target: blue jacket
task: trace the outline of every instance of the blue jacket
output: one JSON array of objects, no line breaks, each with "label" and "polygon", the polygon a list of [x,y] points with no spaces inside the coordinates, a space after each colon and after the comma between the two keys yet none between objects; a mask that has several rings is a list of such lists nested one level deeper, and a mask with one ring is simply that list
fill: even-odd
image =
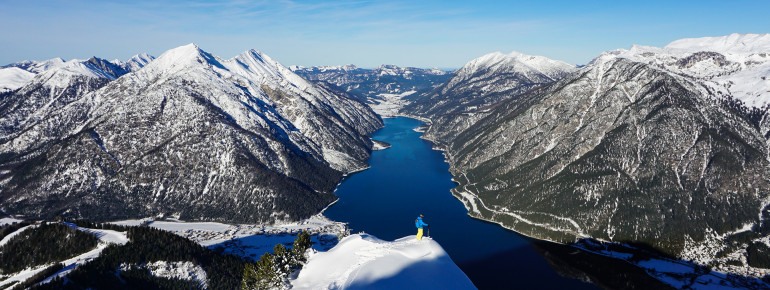
[{"label": "blue jacket", "polygon": [[420,217],[418,217],[415,223],[415,224],[418,229],[422,229],[424,225],[425,226],[428,226],[428,224],[423,222],[422,218]]}]

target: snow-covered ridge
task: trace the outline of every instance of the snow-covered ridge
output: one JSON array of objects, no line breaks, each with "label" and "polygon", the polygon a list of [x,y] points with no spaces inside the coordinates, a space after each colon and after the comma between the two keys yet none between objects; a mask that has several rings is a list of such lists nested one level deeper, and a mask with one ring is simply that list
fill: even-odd
[{"label": "snow-covered ridge", "polygon": [[125,61],[116,60],[108,61],[95,57],[84,60],[74,59],[67,61],[60,58],[55,58],[43,61],[33,61],[27,60],[0,67],[0,92],[19,89],[27,84],[31,83],[36,76],[45,80],[51,79],[55,75],[67,75],[67,77],[58,77],[58,81],[46,84],[50,87],[61,87],[62,83],[67,83],[70,78],[74,76],[84,76],[98,78],[114,79],[126,73],[138,70],[151,62],[155,58],[145,53],[141,53],[133,56],[129,60]]},{"label": "snow-covered ridge", "polygon": [[770,33],[762,34],[745,34],[735,33],[727,36],[694,38],[687,38],[674,41],[663,47],[666,49],[679,49],[692,52],[703,51],[714,51],[722,53],[737,54],[750,54],[760,52],[766,52],[770,51]]},{"label": "snow-covered ridge", "polygon": [[432,117],[462,112],[469,112],[478,110],[514,97],[535,87],[555,81],[577,70],[576,66],[558,60],[554,60],[541,56],[535,56],[514,52],[507,54],[494,52],[482,56],[468,62],[462,67],[454,72],[451,79],[427,93],[422,93],[410,98],[410,103],[406,104],[400,112],[407,115],[415,115],[425,117]]},{"label": "snow-covered ridge", "polygon": [[[366,105],[323,85],[309,82],[259,51],[248,50],[230,59],[223,59],[202,50],[193,43],[169,50],[139,70],[124,73],[115,79],[104,77],[73,76],[78,68],[99,68],[105,73],[120,71],[114,63],[94,58],[85,63],[73,63],[76,67],[55,70],[48,79],[38,76],[39,84],[61,84],[61,90],[44,90],[45,85],[29,85],[7,98],[20,103],[1,118],[7,133],[0,136],[12,141],[0,144],[0,152],[36,155],[44,153],[34,150],[73,136],[91,141],[66,147],[78,153],[67,154],[38,166],[58,166],[63,163],[70,164],[68,174],[36,175],[36,179],[60,182],[53,191],[17,190],[13,192],[28,197],[10,200],[40,216],[55,213],[33,209],[42,198],[31,197],[39,194],[67,203],[78,203],[82,201],[62,199],[64,191],[78,191],[85,195],[100,190],[99,186],[117,179],[126,179],[119,187],[128,191],[134,181],[152,187],[147,197],[153,207],[142,207],[146,212],[130,211],[137,216],[154,216],[158,214],[203,220],[274,222],[278,220],[295,220],[315,214],[333,200],[332,188],[343,174],[365,168],[372,146],[366,135],[382,126],[382,121]],[[99,154],[107,154],[113,171],[105,174],[102,165],[78,163],[83,160],[95,160]],[[200,212],[192,213],[187,205],[198,199],[207,201],[198,205]],[[189,171],[183,179],[163,177],[178,174],[177,168]],[[126,168],[137,171],[137,175],[113,173]],[[136,176],[154,175],[151,181],[135,181]],[[199,163],[202,155],[207,166],[187,166],[182,163]],[[255,204],[271,204],[270,210],[256,210]],[[153,160],[138,158],[148,153],[159,155]],[[30,182],[19,186],[34,187],[43,184]],[[170,209],[170,204],[185,205],[183,209]],[[83,183],[81,176],[86,176],[93,183]],[[122,203],[104,198],[103,203]],[[96,212],[84,210],[83,216]],[[259,174],[266,174],[271,178],[261,178]],[[171,166],[168,160],[180,163]],[[282,202],[290,198],[295,202]]]},{"label": "snow-covered ridge", "polygon": [[49,60],[41,61],[37,61],[27,60],[10,64],[5,66],[0,67],[0,68],[4,68],[15,67],[37,74],[60,66],[66,62],[61,58],[54,58]]},{"label": "snow-covered ridge", "polygon": [[467,63],[457,71],[457,75],[463,78],[468,78],[481,71],[490,71],[489,75],[497,73],[516,71],[525,74],[533,74],[540,73],[552,79],[556,79],[561,77],[567,72],[571,72],[576,70],[576,66],[562,61],[550,59],[542,56],[527,55],[514,51],[508,54],[497,52],[490,53],[475,59]]},{"label": "snow-covered ridge", "polygon": [[412,235],[390,242],[381,240],[368,234],[356,234],[344,238],[337,246],[326,252],[320,252],[312,255],[295,280],[291,281],[294,289],[344,289],[348,288],[387,289],[475,289],[475,287],[465,274],[458,268],[439,244],[430,238],[417,239]]},{"label": "snow-covered ridge", "polygon": [[8,67],[10,68],[0,69],[0,92],[15,90],[21,87],[30,81],[34,78],[35,74],[19,68],[15,67]]},{"label": "snow-covered ridge", "polygon": [[298,71],[302,70],[313,71],[323,72],[332,71],[353,71],[359,69],[358,67],[352,64],[345,64],[347,65],[327,66],[318,66],[308,67],[296,65],[289,66],[288,68],[293,71]]},{"label": "snow-covered ridge", "polygon": [[[228,94],[220,96],[215,93],[213,103],[222,108],[242,127],[255,129],[255,126],[265,126],[253,121],[258,117],[265,118],[275,124],[285,132],[300,131],[309,139],[318,134],[315,127],[320,120],[313,120],[316,116],[311,116],[311,110],[318,109],[325,110],[330,103],[344,103],[356,106],[355,102],[333,95],[301,77],[260,51],[252,49],[226,60],[202,50],[196,45],[192,43],[168,51],[137,72],[137,76],[146,80],[151,80],[159,76],[166,78],[180,74],[189,75],[192,71],[203,73],[195,77],[187,77],[191,80],[206,80],[213,90],[223,90]],[[344,172],[354,171],[360,166],[359,161],[333,146],[325,146],[309,140],[301,140],[299,135],[289,133],[289,138],[300,144],[300,148],[307,152],[318,154],[334,168]],[[276,109],[264,108],[262,116],[254,116],[255,112],[243,106],[243,99],[236,103],[228,96],[244,94],[243,89],[247,90],[250,95],[265,99],[263,104]],[[290,104],[278,105],[269,97],[265,87],[294,96]],[[357,117],[358,112],[350,112],[346,110],[336,112],[342,120],[332,120],[342,127],[346,127],[354,122],[343,123]],[[200,70],[211,68],[221,79],[213,78]]]},{"label": "snow-covered ridge", "polygon": [[257,50],[248,50],[230,59],[225,60],[202,50],[195,44],[191,43],[167,51],[148,65],[146,69],[141,70],[141,74],[146,75],[162,73],[168,75],[198,67],[202,64],[209,66],[217,72],[228,78],[238,78],[242,81],[260,85],[268,85],[290,90],[294,93],[304,96],[317,92],[313,85],[268,56]]},{"label": "snow-covered ridge", "polygon": [[648,64],[659,69],[681,76],[708,91],[707,94],[722,97],[730,97],[743,101],[746,105],[754,107],[763,107],[770,104],[770,49],[770,34],[736,34],[726,36],[714,37],[692,38],[677,40],[661,48],[648,46],[634,45],[629,50],[622,49],[610,51],[604,53],[591,62],[592,64],[618,57]]},{"label": "snow-covered ridge", "polygon": [[154,57],[146,53],[141,53],[131,57],[128,61],[123,61],[116,59],[110,62],[120,66],[129,71],[135,71],[145,66],[155,59]]}]

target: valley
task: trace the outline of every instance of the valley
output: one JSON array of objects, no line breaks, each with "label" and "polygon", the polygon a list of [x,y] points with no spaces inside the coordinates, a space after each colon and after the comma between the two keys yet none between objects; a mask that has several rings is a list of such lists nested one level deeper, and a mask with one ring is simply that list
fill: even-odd
[{"label": "valley", "polygon": [[[523,288],[576,289],[611,288],[766,288],[770,282],[770,34],[734,34],[725,36],[676,40],[662,47],[642,46],[605,51],[582,66],[518,52],[485,54],[452,71],[383,65],[370,70],[352,66],[287,67],[254,49],[225,60],[190,43],[167,51],[156,58],[142,53],[124,61],[106,59],[25,61],[0,67],[0,209],[5,216],[0,253],[14,236],[25,237],[43,225],[61,226],[96,237],[97,246],[62,259],[32,263],[25,268],[0,269],[0,286],[46,281],[38,287],[54,287],[70,274],[78,285],[164,285],[177,282],[212,289],[215,282],[232,286],[253,278],[249,268],[280,260],[278,245],[304,260],[267,278],[276,288],[321,288],[409,281],[412,269],[432,257],[440,261],[432,266],[455,274],[448,280],[465,288],[493,289],[513,282]],[[432,227],[431,243],[418,248],[435,255],[411,256],[414,216],[424,213]],[[168,252],[152,257],[138,241],[149,242],[171,241],[190,256]],[[303,233],[309,233],[312,247],[300,254],[289,251]],[[330,270],[334,259],[358,259],[354,268]],[[392,280],[371,269],[385,265],[404,275]],[[89,282],[85,277],[116,265],[107,279]],[[354,273],[369,273],[380,282],[365,281]],[[141,256],[121,256],[121,248]]]}]

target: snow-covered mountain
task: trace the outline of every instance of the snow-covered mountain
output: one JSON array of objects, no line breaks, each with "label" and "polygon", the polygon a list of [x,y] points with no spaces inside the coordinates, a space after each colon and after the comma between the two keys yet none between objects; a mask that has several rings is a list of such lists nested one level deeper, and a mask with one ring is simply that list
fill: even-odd
[{"label": "snow-covered mountain", "polygon": [[[455,86],[459,83],[472,78],[477,78],[481,79],[493,76],[497,77],[504,74],[518,74],[529,79],[536,79],[547,78],[552,81],[558,79],[575,70],[575,66],[558,60],[554,60],[541,56],[535,56],[523,54],[515,51],[508,54],[504,54],[500,52],[493,52],[475,59],[467,63],[460,69],[456,71],[456,77],[451,80],[447,87],[451,87]],[[485,91],[495,91],[501,87],[489,84],[480,87]]]},{"label": "snow-covered mountain", "polygon": [[123,74],[139,69],[155,58],[144,53],[137,55],[126,61],[115,60],[111,62],[95,57],[85,60],[74,59],[69,61],[65,61],[60,58],[55,58],[44,61],[24,61],[14,63],[0,67],[0,93],[16,90],[30,83],[37,75],[54,70],[63,70],[72,75],[82,75],[92,77],[113,79],[118,77]]},{"label": "snow-covered mountain", "polygon": [[635,45],[628,50],[619,50],[608,52],[609,57],[618,57],[648,64],[666,71],[677,74],[702,86],[711,94],[721,97],[731,97],[742,101],[748,106],[761,108],[770,105],[770,79],[766,79],[770,73],[770,34],[734,34],[723,37],[711,37],[684,39],[675,41],[661,48]]},{"label": "snow-covered mountain", "polygon": [[18,89],[30,82],[37,75],[51,70],[60,69],[64,69],[74,74],[114,79],[123,74],[137,70],[150,62],[155,58],[145,53],[135,55],[126,61],[115,60],[108,61],[95,57],[85,60],[74,59],[69,61],[65,61],[60,58],[55,58],[44,61],[25,61],[13,63],[5,66],[0,67],[0,93]]},{"label": "snow-covered mountain", "polygon": [[[58,58],[42,62],[32,62],[28,61],[17,63],[0,70],[0,77],[2,77],[2,72],[11,71],[21,74],[28,78],[19,82],[18,91],[7,91],[6,96],[0,99],[0,142],[6,141],[43,119],[55,111],[78,99],[89,92],[97,90],[110,81],[130,72],[133,68],[140,68],[143,63],[128,61],[134,65],[124,67],[120,65],[95,57],[85,60],[73,60],[65,62]],[[21,70],[21,66],[29,71]]]},{"label": "snow-covered mountain", "polygon": [[[167,215],[193,220],[213,220],[270,222],[283,219],[294,220],[314,214],[335,199],[332,190],[344,173],[365,168],[372,142],[365,135],[382,126],[382,121],[365,105],[307,81],[258,51],[250,50],[228,60],[209,54],[192,43],[168,51],[142,68],[112,80],[106,76],[101,86],[87,86],[96,90],[80,93],[83,86],[65,86],[74,93],[61,95],[71,100],[44,115],[32,108],[29,114],[18,114],[24,121],[29,115],[37,116],[34,122],[25,122],[24,130],[6,130],[0,145],[0,197],[5,212],[33,217],[52,217],[57,216],[105,219]],[[44,73],[35,78],[43,83],[62,84],[54,77],[93,65],[105,72],[110,63],[100,62],[104,67],[90,63]],[[30,84],[12,96],[23,93]]]},{"label": "snow-covered mountain", "polygon": [[55,58],[44,61],[24,61],[15,63],[0,67],[0,93],[16,90],[22,87],[31,81],[36,75],[45,71],[65,65],[65,61],[60,58]]},{"label": "snow-covered mountain", "polygon": [[293,71],[309,80],[326,82],[339,87],[343,90],[355,96],[360,100],[370,104],[375,104],[383,100],[384,95],[393,94],[397,95],[429,90],[443,83],[451,77],[451,73],[437,69],[426,69],[410,67],[400,67],[393,65],[382,65],[374,69],[362,69],[350,64],[341,66],[330,66],[308,67],[294,66],[290,67]]},{"label": "snow-covered mountain", "polygon": [[411,102],[402,111],[408,114],[433,117],[441,115],[474,110],[514,97],[536,86],[552,82],[576,70],[576,66],[561,61],[549,59],[545,57],[527,55],[516,52],[505,54],[498,52],[494,52],[472,60],[456,71],[450,80],[432,91],[407,97]]},{"label": "snow-covered mountain", "polygon": [[407,104],[400,110],[401,114],[430,119],[433,125],[429,129],[426,136],[440,143],[450,142],[457,134],[486,115],[490,107],[507,100],[516,98],[520,95],[532,89],[555,81],[576,70],[576,66],[541,56],[534,56],[513,52],[506,54],[494,52],[472,60],[456,71],[449,81],[431,91],[406,97]]},{"label": "snow-covered mountain", "polygon": [[125,70],[130,72],[135,71],[145,66],[156,58],[146,53],[141,53],[131,57],[128,61],[123,61],[116,59],[110,62],[119,66]]},{"label": "snow-covered mountain", "polygon": [[[767,252],[770,233],[770,152],[766,110],[755,108],[764,102],[764,85],[747,86],[737,80],[760,80],[770,76],[762,60],[769,48],[763,44],[768,35],[731,35],[726,37],[680,40],[662,48],[636,47],[606,52],[587,65],[553,83],[525,90],[513,98],[461,114],[436,116],[419,110],[434,123],[425,135],[446,150],[454,178],[459,184],[452,193],[463,201],[473,216],[497,222],[507,227],[537,238],[567,242],[585,238],[646,244],[678,257],[726,269],[727,265],[760,266],[756,255]],[[517,91],[517,87],[498,87],[500,91]]]},{"label": "snow-covered mountain", "polygon": [[5,66],[0,67],[1,68],[7,68],[14,67],[18,68],[37,74],[45,71],[51,69],[58,67],[62,65],[66,62],[61,58],[54,58],[49,60],[41,61],[35,61],[27,60],[10,64]]}]

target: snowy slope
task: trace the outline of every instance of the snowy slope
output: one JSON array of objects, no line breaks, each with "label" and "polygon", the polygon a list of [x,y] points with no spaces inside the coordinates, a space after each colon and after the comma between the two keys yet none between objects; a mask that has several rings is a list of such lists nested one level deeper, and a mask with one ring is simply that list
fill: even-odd
[{"label": "snowy slope", "polygon": [[0,142],[13,138],[15,134],[26,129],[86,94],[99,89],[107,83],[125,74],[142,67],[149,63],[153,58],[145,53],[134,57],[125,63],[121,62],[117,64],[95,57],[85,60],[71,60],[66,62],[59,58],[40,62],[28,61],[12,64],[0,70],[0,91],[20,89],[11,95],[0,100]]},{"label": "snowy slope", "polygon": [[[465,203],[470,215],[493,221],[528,236],[552,241],[567,242],[588,238],[611,242],[620,241],[641,241],[673,256],[736,273],[758,272],[747,252],[770,245],[766,225],[768,220],[770,147],[768,111],[756,108],[766,103],[768,52],[768,35],[736,35],[722,37],[681,40],[662,48],[634,46],[630,49],[605,52],[587,65],[553,83],[526,90],[514,98],[457,114],[430,116],[431,111],[414,110],[420,116],[429,117],[432,124],[424,137],[445,149],[457,187],[452,190],[454,195]],[[447,102],[467,96],[483,98],[484,94],[473,94],[491,84],[488,77],[471,82],[460,83],[445,94],[438,92],[435,100]],[[524,83],[506,83],[500,91],[506,94],[519,90]],[[490,55],[475,62],[489,66],[498,62],[499,55]],[[739,98],[754,108],[745,108],[727,97]],[[501,71],[493,77],[504,79]]]},{"label": "snowy slope", "polygon": [[131,58],[126,61],[123,61],[116,59],[111,62],[121,67],[127,71],[135,71],[145,66],[150,62],[156,58],[146,53],[141,53],[131,57]]},{"label": "snowy slope", "polygon": [[455,264],[439,244],[428,237],[419,242],[414,236],[409,236],[390,242],[381,240],[366,234],[357,234],[346,237],[336,246],[327,252],[321,252],[312,256],[292,284],[295,289],[476,289],[467,277]]},{"label": "snowy slope", "polygon": [[18,219],[10,217],[3,217],[5,218],[0,218],[0,227],[2,226],[9,225],[15,223],[23,222],[23,220]]},{"label": "snowy slope", "polygon": [[[102,59],[92,58],[86,61],[74,60],[47,67],[48,69],[35,75],[25,71],[21,71],[33,77],[23,83],[19,90],[0,100],[0,141],[5,141],[14,138],[19,133],[84,95],[101,87],[126,72]],[[21,69],[12,67],[0,70],[1,71]],[[6,79],[0,78],[0,82]]]},{"label": "snowy slope", "polygon": [[[6,134],[1,134],[0,152],[10,155],[11,168],[22,168],[17,164],[44,157],[44,163],[35,163],[34,174],[29,171],[11,170],[0,175],[0,190],[8,202],[4,204],[5,210],[37,216],[61,213],[115,219],[161,215],[192,220],[212,220],[250,222],[269,222],[300,219],[315,214],[335,199],[332,191],[343,173],[364,169],[372,146],[367,134],[382,126],[382,121],[364,104],[305,80],[262,53],[252,50],[226,60],[205,52],[192,43],[168,51],[139,70],[121,75],[115,79],[80,76],[80,82],[97,81],[89,86],[67,85],[61,96],[44,92],[35,94],[38,98],[25,98],[26,86],[14,95],[14,111],[31,113],[18,113],[7,121]],[[106,73],[121,71],[116,64],[103,61],[89,61],[86,69],[92,64]],[[62,75],[82,67],[55,70]],[[132,198],[114,198],[117,191]],[[94,89],[84,94],[77,90],[84,87]],[[48,110],[49,103],[56,104],[55,110]],[[23,174],[32,179],[21,182]],[[75,194],[84,198],[69,198]]]},{"label": "snowy slope", "polygon": [[[134,56],[126,61],[114,60],[110,62],[95,57],[85,60],[74,59],[66,61],[60,58],[56,58],[43,61],[30,61],[28,60],[14,63],[0,67],[0,92],[18,89],[30,83],[35,76],[48,72],[59,70],[60,72],[50,74],[60,74],[63,72],[67,75],[77,75],[100,78],[114,79],[123,74],[141,69],[155,58],[145,53],[141,53]],[[112,64],[119,68],[119,72],[106,70],[105,64],[107,65]],[[48,86],[59,84],[67,84],[61,77],[59,81]],[[46,79],[50,79],[50,76],[40,78]]]},{"label": "snowy slope", "polygon": [[17,89],[21,87],[25,84],[29,82],[35,75],[35,74],[19,68],[13,67],[6,68],[0,69],[0,93]]},{"label": "snowy slope", "polygon": [[694,52],[697,51],[716,51],[722,53],[733,54],[737,55],[742,54],[755,54],[763,51],[767,51],[770,46],[770,34],[745,34],[735,33],[727,36],[694,38],[687,38],[674,41],[665,46],[665,48],[672,49],[680,49]]},{"label": "snowy slope", "polygon": [[[309,152],[326,161],[335,169],[345,172],[357,170],[366,166],[363,161],[368,155],[365,148],[356,148],[337,142],[318,142],[329,141],[340,135],[354,136],[375,129],[380,124],[370,124],[365,120],[373,118],[363,104],[344,98],[309,82],[259,51],[249,50],[231,59],[225,60],[201,50],[193,43],[168,51],[141,71],[137,72],[136,78],[145,83],[161,77],[160,83],[167,79],[185,74],[186,77],[204,86],[211,95],[212,104],[223,109],[241,127],[253,130],[280,130],[303,151]],[[200,70],[201,61],[213,71],[209,72]]]},{"label": "snowy slope", "polygon": [[[467,63],[461,68],[456,71],[456,77],[452,79],[447,87],[450,87],[458,83],[474,77],[480,78],[516,72],[530,78],[534,77],[545,76],[553,81],[571,72],[576,70],[575,66],[562,61],[550,59],[542,56],[527,55],[514,51],[508,54],[497,52],[490,53],[475,59]],[[493,89],[489,87],[487,90]]]},{"label": "snowy slope", "polygon": [[442,115],[446,115],[477,110],[505,100],[513,98],[533,88],[555,81],[576,70],[576,66],[558,60],[554,60],[541,56],[535,56],[514,52],[507,54],[493,52],[470,61],[455,72],[451,79],[435,89],[429,92],[415,94],[406,98],[411,102],[402,108],[401,112],[409,115],[432,118]]},{"label": "snowy slope", "polygon": [[22,69],[30,72],[36,74],[58,67],[64,64],[66,62],[61,58],[54,58],[49,60],[41,61],[35,61],[27,60],[10,64],[0,68],[5,68],[14,67]]},{"label": "snowy slope", "polygon": [[770,104],[770,60],[770,34],[736,34],[726,36],[683,39],[675,41],[661,48],[635,45],[628,50],[618,50],[608,54],[615,56],[649,64],[656,67],[682,76],[695,83],[700,84],[712,94],[725,97],[729,96],[742,101],[747,105],[753,107],[763,107]]}]

